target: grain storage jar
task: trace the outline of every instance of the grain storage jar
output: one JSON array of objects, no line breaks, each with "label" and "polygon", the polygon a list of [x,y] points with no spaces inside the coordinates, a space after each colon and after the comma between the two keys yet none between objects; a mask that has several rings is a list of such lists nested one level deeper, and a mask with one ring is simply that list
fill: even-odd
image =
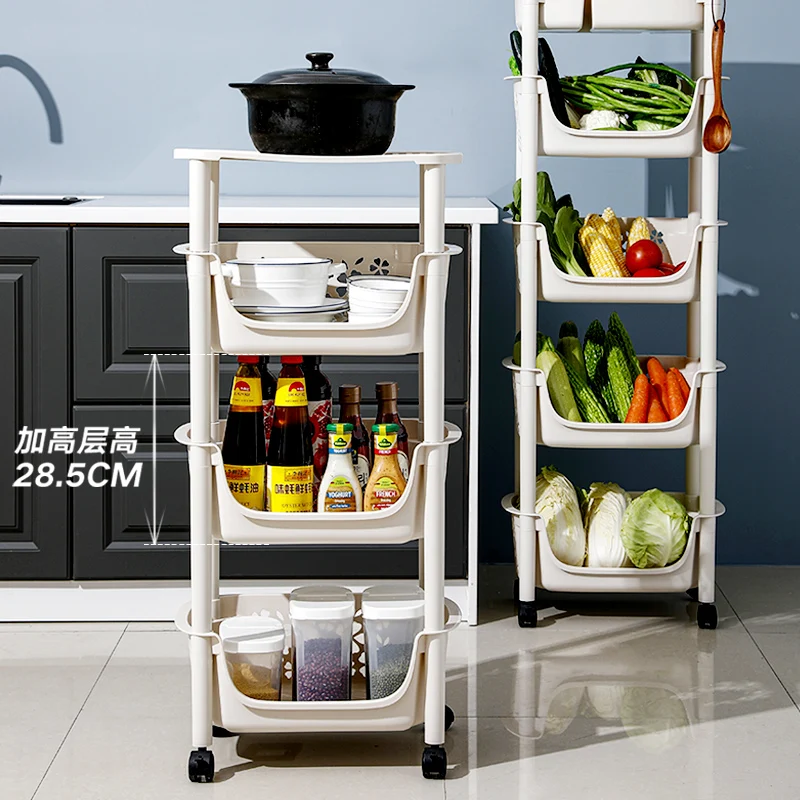
[{"label": "grain storage jar", "polygon": [[416,636],[423,630],[424,618],[424,592],[418,587],[412,587],[386,585],[368,588],[362,595],[362,613],[365,632],[368,696],[371,700],[388,696],[398,690],[404,681],[408,672]]},{"label": "grain storage jar", "polygon": [[292,622],[294,663],[294,696],[297,701],[329,701],[350,699],[353,621],[355,610],[354,595],[347,588],[324,586],[306,586],[293,591],[290,598],[290,617]]},{"label": "grain storage jar", "polygon": [[220,625],[219,633],[229,673],[236,689],[249,697],[260,700],[279,700],[283,668],[283,654],[285,643],[285,630],[282,622],[273,618],[257,616],[238,616],[223,620]]}]

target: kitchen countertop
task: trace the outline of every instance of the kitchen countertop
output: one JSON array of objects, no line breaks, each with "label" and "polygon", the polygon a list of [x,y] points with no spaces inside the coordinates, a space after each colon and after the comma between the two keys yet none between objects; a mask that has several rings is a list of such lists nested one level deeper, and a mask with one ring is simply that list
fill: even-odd
[{"label": "kitchen countertop", "polygon": [[[416,198],[373,197],[250,197],[224,196],[220,198],[220,224],[319,224],[342,225],[373,224],[418,224],[418,202]],[[188,196],[109,196],[68,206],[50,205],[0,205],[0,224],[114,224],[173,224],[186,225],[189,219]],[[455,225],[492,224],[498,222],[498,208],[486,198],[447,198],[446,223]]]}]

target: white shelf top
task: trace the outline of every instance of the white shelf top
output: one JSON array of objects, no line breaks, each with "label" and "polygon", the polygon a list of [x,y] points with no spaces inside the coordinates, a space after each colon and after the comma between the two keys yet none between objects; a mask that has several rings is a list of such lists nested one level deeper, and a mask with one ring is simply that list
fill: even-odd
[{"label": "white shelf top", "polygon": [[408,152],[388,153],[381,155],[355,156],[312,156],[263,153],[247,150],[224,150],[179,148],[174,151],[174,158],[181,159],[214,162],[225,160],[297,163],[319,164],[323,163],[338,164],[357,164],[414,163],[418,165],[455,164],[463,162],[462,153],[448,152]]},{"label": "white shelf top", "polygon": [[[220,223],[232,225],[366,225],[419,224],[418,198],[414,197],[337,197],[221,196],[220,201]],[[68,206],[44,205],[0,205],[0,224],[26,224],[187,225],[189,220],[188,196],[183,195],[171,196],[107,196]],[[486,198],[461,198],[451,197],[446,200],[446,225],[494,224],[498,222],[498,208]]]}]

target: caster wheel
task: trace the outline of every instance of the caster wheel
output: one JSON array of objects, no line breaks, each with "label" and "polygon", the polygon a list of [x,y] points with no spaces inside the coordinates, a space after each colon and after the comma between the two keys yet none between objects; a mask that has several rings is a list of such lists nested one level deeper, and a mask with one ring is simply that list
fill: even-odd
[{"label": "caster wheel", "polygon": [[422,759],[422,773],[424,778],[441,780],[445,778],[447,766],[447,759],[446,752],[443,746],[438,745],[434,746],[426,746],[423,752]]},{"label": "caster wheel", "polygon": [[212,734],[213,738],[231,738],[237,736],[238,734],[233,733],[225,728],[218,726],[214,725],[212,728]]},{"label": "caster wheel", "polygon": [[188,777],[191,782],[200,783],[209,783],[213,782],[215,769],[213,753],[205,748],[201,748],[191,752],[188,765]]},{"label": "caster wheel", "polygon": [[699,592],[698,588],[692,588],[688,589],[686,593],[692,601],[697,602],[699,596]]},{"label": "caster wheel", "polygon": [[452,726],[455,720],[455,715],[453,711],[450,707],[446,705],[445,708],[444,719],[444,723],[445,731],[449,730]]},{"label": "caster wheel", "polygon": [[718,622],[718,613],[715,605],[708,603],[702,603],[698,606],[697,617],[697,624],[700,629],[713,630],[717,628]]},{"label": "caster wheel", "polygon": [[537,608],[535,601],[520,601],[518,612],[518,623],[520,628],[533,628],[537,626],[538,618]]}]

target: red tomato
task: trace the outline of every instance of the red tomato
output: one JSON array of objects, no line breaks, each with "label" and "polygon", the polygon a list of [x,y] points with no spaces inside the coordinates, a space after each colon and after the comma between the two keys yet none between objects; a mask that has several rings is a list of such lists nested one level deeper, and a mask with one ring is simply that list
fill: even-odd
[{"label": "red tomato", "polygon": [[661,269],[650,267],[641,269],[633,273],[633,277],[640,278],[650,278],[665,277],[668,273],[663,272]]},{"label": "red tomato", "polygon": [[642,240],[635,243],[628,248],[626,255],[626,266],[631,273],[636,273],[643,269],[659,267],[663,261],[662,252],[656,243],[649,240]]},{"label": "red tomato", "polygon": [[676,267],[668,263],[662,263],[658,269],[667,275],[670,275],[677,271]]},{"label": "red tomato", "polygon": [[684,268],[686,264],[685,260],[674,267],[673,272],[678,272]]}]

